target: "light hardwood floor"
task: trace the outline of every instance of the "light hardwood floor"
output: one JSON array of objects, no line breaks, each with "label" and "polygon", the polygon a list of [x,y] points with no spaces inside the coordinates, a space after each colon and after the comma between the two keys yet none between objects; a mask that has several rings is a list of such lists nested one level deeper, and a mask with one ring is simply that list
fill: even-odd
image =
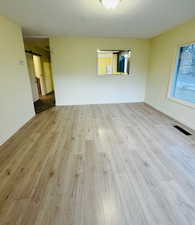
[{"label": "light hardwood floor", "polygon": [[0,225],[195,225],[195,141],[194,136],[185,136],[174,128],[174,121],[143,103],[123,104],[55,107],[38,115],[28,123],[19,132],[0,148]]}]

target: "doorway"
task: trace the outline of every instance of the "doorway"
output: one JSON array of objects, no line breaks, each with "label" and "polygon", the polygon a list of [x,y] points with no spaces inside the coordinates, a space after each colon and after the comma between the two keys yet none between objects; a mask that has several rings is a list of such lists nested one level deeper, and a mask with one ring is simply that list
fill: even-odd
[{"label": "doorway", "polygon": [[53,80],[51,65],[51,61],[49,44],[49,40],[44,38],[45,39],[31,38],[27,38],[29,39],[24,39],[24,44],[25,48],[28,67],[30,79],[33,98],[34,105],[36,114],[37,113],[39,113],[48,109],[55,106],[55,98]]}]

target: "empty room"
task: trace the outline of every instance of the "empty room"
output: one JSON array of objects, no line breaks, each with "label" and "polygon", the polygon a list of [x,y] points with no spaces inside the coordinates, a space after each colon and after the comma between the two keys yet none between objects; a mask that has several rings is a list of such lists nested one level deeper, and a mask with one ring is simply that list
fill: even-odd
[{"label": "empty room", "polygon": [[0,225],[195,225],[195,0],[190,0],[64,0],[22,0],[18,1],[0,0],[0,153]]}]

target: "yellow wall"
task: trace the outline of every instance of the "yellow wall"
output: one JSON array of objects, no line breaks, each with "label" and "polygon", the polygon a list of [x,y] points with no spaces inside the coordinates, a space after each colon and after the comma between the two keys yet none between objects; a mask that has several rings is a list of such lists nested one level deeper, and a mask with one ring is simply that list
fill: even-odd
[{"label": "yellow wall", "polygon": [[29,76],[30,80],[31,87],[33,99],[33,102],[35,102],[39,100],[39,95],[37,83],[35,76],[35,70],[34,66],[33,55],[29,53],[26,53],[26,58],[28,69]]},{"label": "yellow wall", "polygon": [[0,17],[0,77],[0,145],[4,142],[20,128],[25,123],[34,116],[34,111],[32,95],[26,62],[22,35],[20,26],[17,25],[11,22],[7,19],[3,17]]},{"label": "yellow wall", "polygon": [[118,59],[116,54],[113,54],[113,74],[122,74],[122,73],[117,72],[117,66],[118,60],[117,62]]},{"label": "yellow wall", "polygon": [[151,40],[151,50],[150,65],[147,83],[146,96],[146,102],[150,104],[159,110],[178,120],[182,122],[188,126],[195,129],[195,109],[172,100],[168,99],[167,94],[168,94],[169,82],[171,77],[173,73],[173,68],[175,67],[176,59],[176,52],[178,48],[178,45],[194,41],[195,44],[195,19],[189,22],[175,28]]},{"label": "yellow wall", "polygon": [[99,55],[98,60],[98,73],[99,75],[103,75],[107,74],[107,66],[112,66],[113,62],[113,58],[112,54],[108,55],[109,54],[104,55],[106,54],[100,54],[99,52],[98,57]]},{"label": "yellow wall", "polygon": [[41,57],[39,56],[33,55],[33,59],[35,72],[35,76],[39,78],[43,75],[43,70],[42,72],[43,69],[42,68]]},{"label": "yellow wall", "polygon": [[109,54],[111,55],[107,54],[109,53],[105,54],[98,53],[98,75],[104,75],[108,74],[107,71],[107,66],[111,66],[112,68],[112,75],[126,75],[126,74],[121,72],[117,72],[117,55],[115,54]]},{"label": "yellow wall", "polygon": [[52,71],[51,68],[51,62],[49,61],[43,61],[43,66],[44,74],[45,82],[47,93],[49,93],[53,91],[54,89],[53,83],[53,79],[51,71]]},{"label": "yellow wall", "polygon": [[[54,80],[56,101],[57,105],[67,105],[90,104],[112,103],[127,102],[139,102],[144,101],[145,94],[146,78],[147,75],[150,44],[149,40],[129,38],[82,38],[60,37],[51,37],[50,41],[53,75]],[[97,76],[97,49],[126,50],[132,49],[131,66],[131,76]]]}]

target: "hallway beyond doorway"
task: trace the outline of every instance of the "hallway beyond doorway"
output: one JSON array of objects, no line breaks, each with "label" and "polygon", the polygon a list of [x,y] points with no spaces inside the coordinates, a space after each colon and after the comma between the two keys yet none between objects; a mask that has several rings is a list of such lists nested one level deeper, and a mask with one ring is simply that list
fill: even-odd
[{"label": "hallway beyond doorway", "polygon": [[39,113],[55,105],[55,100],[54,87],[52,73],[51,63],[51,59],[49,43],[49,39],[47,38],[26,38],[28,39],[24,39],[24,41],[26,56],[28,65],[29,75],[31,83],[32,93],[35,111],[37,113]]},{"label": "hallway beyond doorway", "polygon": [[38,101],[34,102],[35,112],[38,113],[42,112],[54,106],[55,106],[55,99],[54,92],[51,93],[44,96],[41,96]]}]

